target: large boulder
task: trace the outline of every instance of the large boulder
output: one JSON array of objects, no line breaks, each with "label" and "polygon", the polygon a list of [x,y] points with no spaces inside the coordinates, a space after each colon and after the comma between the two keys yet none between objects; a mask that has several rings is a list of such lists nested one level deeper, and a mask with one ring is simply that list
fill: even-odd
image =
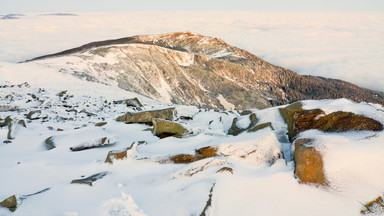
[{"label": "large boulder", "polygon": [[295,175],[299,178],[301,183],[311,183],[321,185],[326,185],[327,183],[324,172],[322,155],[317,151],[315,147],[310,146],[312,139],[298,139],[294,141],[295,149],[294,153],[295,171]]},{"label": "large boulder", "polygon": [[174,108],[169,108],[165,109],[148,111],[136,112],[127,112],[124,116],[120,116],[115,120],[117,121],[121,121],[127,123],[141,123],[152,124],[152,120],[156,118],[158,118],[172,121],[173,119],[174,121],[175,112],[175,108],[173,107]]},{"label": "large boulder", "polygon": [[349,112],[338,111],[325,115],[324,111],[320,109],[304,110],[302,107],[301,103],[296,103],[291,105],[284,108],[279,109],[282,116],[285,120],[288,127],[288,132],[289,138],[292,142],[297,134],[306,130],[315,129],[327,132],[338,132],[355,131],[366,130],[375,131],[379,131],[383,130],[383,125],[379,122],[371,118]]},{"label": "large boulder", "polygon": [[152,123],[153,125],[153,134],[161,138],[164,138],[170,136],[181,137],[184,135],[192,133],[192,132],[182,125],[178,123],[165,120],[161,119],[153,119]]},{"label": "large boulder", "polygon": [[373,119],[360,115],[355,114],[350,112],[343,112],[341,111],[335,112],[325,115],[324,111],[317,109],[312,110],[306,110],[301,112],[294,115],[294,126],[293,137],[299,133],[306,130],[313,129],[317,129],[322,131],[331,132],[359,131],[362,130],[379,131],[383,130],[383,125],[379,122]]}]

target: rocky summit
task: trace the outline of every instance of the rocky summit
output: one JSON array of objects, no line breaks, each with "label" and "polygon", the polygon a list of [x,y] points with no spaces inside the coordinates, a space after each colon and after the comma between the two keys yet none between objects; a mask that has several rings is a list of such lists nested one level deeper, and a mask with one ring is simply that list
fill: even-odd
[{"label": "rocky summit", "polygon": [[350,83],[338,80],[312,76],[303,76],[284,68],[273,65],[246,51],[235,47],[218,38],[205,36],[190,32],[179,32],[167,34],[136,36],[90,43],[80,47],[41,57],[30,60],[54,68],[63,73],[71,74],[89,81],[112,85],[169,103],[192,105],[200,107],[232,110],[236,109],[241,110],[249,108],[263,108],[286,104],[301,100],[310,99],[347,98],[357,102],[368,102],[384,104],[384,93],[364,89]]}]

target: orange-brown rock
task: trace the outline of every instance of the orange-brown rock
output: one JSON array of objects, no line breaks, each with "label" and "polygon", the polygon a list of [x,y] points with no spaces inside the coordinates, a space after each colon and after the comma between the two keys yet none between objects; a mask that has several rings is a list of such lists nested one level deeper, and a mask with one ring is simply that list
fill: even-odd
[{"label": "orange-brown rock", "polygon": [[219,150],[215,147],[209,146],[208,147],[204,147],[197,150],[195,151],[199,154],[204,158],[212,157],[217,156],[217,151]]},{"label": "orange-brown rock", "polygon": [[294,114],[294,123],[293,138],[299,133],[306,130],[312,129],[316,129],[328,132],[336,132],[355,131],[364,130],[379,131],[383,130],[383,125],[379,122],[373,119],[360,115],[355,114],[350,112],[345,112],[339,111],[324,115],[324,111],[317,109],[312,110],[305,110]]},{"label": "orange-brown rock", "polygon": [[296,135],[303,131],[312,129],[316,129],[327,132],[341,132],[359,130],[364,130],[379,131],[383,130],[383,125],[379,122],[371,118],[349,112],[345,112],[341,111],[335,112],[325,115],[325,111],[318,109],[306,110],[302,109],[302,104],[298,102],[290,105],[284,108],[279,109],[280,113],[286,122],[288,127],[288,134],[290,141],[293,141]]},{"label": "orange-brown rock", "polygon": [[131,148],[129,147],[119,150],[115,150],[109,151],[105,161],[105,163],[108,163],[112,164],[114,159],[122,160],[123,159],[127,157],[127,151]]},{"label": "orange-brown rock", "polygon": [[326,185],[326,180],[323,167],[323,162],[322,155],[313,147],[305,146],[310,144],[313,141],[310,139],[298,139],[294,142],[295,146],[294,156],[295,168],[295,175],[299,178],[301,183],[310,183],[322,185]]},{"label": "orange-brown rock", "polygon": [[229,167],[224,167],[220,169],[215,173],[229,173],[233,174],[233,169]]},{"label": "orange-brown rock", "polygon": [[179,154],[181,155],[178,155],[170,157],[170,161],[172,161],[172,162],[177,164],[182,163],[191,163],[202,159],[203,158],[199,155]]},{"label": "orange-brown rock", "polygon": [[382,215],[384,207],[384,202],[382,197],[380,195],[379,197],[372,201],[365,204],[364,205],[364,209],[359,212],[363,215],[370,214],[378,215]]}]

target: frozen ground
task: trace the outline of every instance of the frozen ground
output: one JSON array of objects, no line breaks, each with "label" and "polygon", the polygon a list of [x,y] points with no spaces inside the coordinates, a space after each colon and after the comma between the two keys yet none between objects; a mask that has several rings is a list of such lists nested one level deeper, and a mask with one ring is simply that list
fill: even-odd
[{"label": "frozen ground", "polygon": [[[42,193],[25,197],[14,213],[5,208],[0,208],[0,215],[61,215],[65,216],[88,215],[200,215],[204,210],[207,215],[283,215],[289,216],[326,215],[360,215],[362,204],[371,201],[384,192],[384,145],[384,132],[325,133],[312,130],[302,133],[300,137],[315,137],[319,148],[324,156],[326,174],[331,183],[329,187],[299,184],[295,178],[290,144],[286,136],[287,128],[277,108],[253,111],[259,119],[259,123],[272,122],[273,130],[269,127],[253,133],[244,132],[237,136],[226,135],[234,117],[239,117],[238,127],[246,127],[249,122],[246,116],[240,117],[237,112],[229,111],[200,110],[195,107],[166,104],[110,86],[85,81],[33,63],[23,64],[0,64],[0,106],[17,107],[18,111],[0,111],[0,118],[4,119],[8,116],[26,121],[26,128],[17,125],[13,142],[6,144],[8,127],[0,127],[0,201],[15,194],[20,197],[50,188]],[[133,110],[122,104],[112,104],[114,100],[138,97],[146,110],[176,106],[178,116],[193,116],[193,120],[177,120],[188,124],[195,134],[182,138],[171,137],[160,139],[152,134],[149,126],[141,124],[127,124],[115,121],[116,117]],[[344,99],[303,102],[306,109],[321,108],[328,113],[340,110],[351,111],[371,117],[384,123],[384,110],[382,106],[370,104],[357,104]],[[221,156],[184,164],[176,164],[166,161],[169,157],[180,154],[194,154],[195,150],[207,146],[218,146]],[[123,149],[140,140],[147,143],[133,145],[125,160],[114,160],[112,165],[104,162],[109,151]],[[103,137],[110,139],[113,144],[76,152],[69,150],[74,146],[91,144]],[[104,177],[94,182],[92,186],[85,184],[70,184],[72,180],[90,176],[99,173],[107,173]],[[51,136],[57,148],[46,149],[45,140]],[[216,172],[224,167],[232,168],[233,174],[229,172]],[[36,110],[42,111],[30,116],[31,120],[25,115]],[[94,126],[100,122],[108,122],[103,127]],[[284,153],[285,159],[276,157],[280,152]]]}]

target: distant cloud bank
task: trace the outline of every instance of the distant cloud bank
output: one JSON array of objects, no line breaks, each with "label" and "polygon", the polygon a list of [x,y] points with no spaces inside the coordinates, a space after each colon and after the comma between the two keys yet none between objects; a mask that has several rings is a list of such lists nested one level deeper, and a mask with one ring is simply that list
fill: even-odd
[{"label": "distant cloud bank", "polygon": [[311,13],[306,12],[160,12],[129,12],[125,13],[108,13],[78,14],[56,13],[49,16],[41,16],[41,14],[27,14],[21,19],[0,20],[0,61],[11,62],[16,62],[78,46],[93,41],[124,37],[140,34],[152,34],[182,31],[193,31],[201,34],[218,37],[233,45],[251,52],[272,63],[292,70],[301,74],[317,75],[345,80],[367,88],[384,91],[384,13],[320,12]]}]

